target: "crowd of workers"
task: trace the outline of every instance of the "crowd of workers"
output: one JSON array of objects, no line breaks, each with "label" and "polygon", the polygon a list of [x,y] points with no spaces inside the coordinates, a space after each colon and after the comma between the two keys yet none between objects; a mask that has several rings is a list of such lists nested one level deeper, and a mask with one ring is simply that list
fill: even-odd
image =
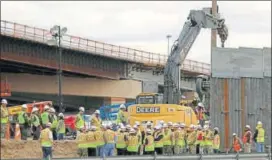
[{"label": "crowd of workers", "polygon": [[[124,105],[121,105],[117,118],[117,123],[114,123],[105,125],[101,122],[99,109],[95,111],[91,120],[91,127],[87,129],[85,126],[83,116],[85,111],[84,107],[79,107],[79,112],[76,116],[75,124],[77,131],[77,136],[76,140],[78,145],[78,153],[80,157],[97,156],[132,155],[139,155],[143,154],[147,155],[156,153],[166,155],[178,155],[186,153],[195,154],[203,154],[220,153],[220,140],[219,127],[211,128],[210,123],[204,123],[204,126],[198,125],[193,125],[187,126],[183,123],[178,123],[166,122],[160,121],[155,127],[150,121],[143,125],[136,121],[133,126],[127,125],[127,120],[123,113],[125,109]],[[52,156],[52,148],[54,140],[62,140],[65,133],[65,125],[63,119],[63,114],[59,113],[57,118],[54,108],[45,105],[43,114],[40,115],[37,108],[33,108],[31,116],[27,116],[25,106],[23,106],[23,111],[19,114],[18,119],[22,136],[21,140],[26,140],[27,134],[25,133],[28,127],[32,126],[33,136],[34,140],[40,140],[44,157]],[[255,133],[253,134],[249,125],[245,125],[245,132],[242,139],[239,138],[236,133],[233,133],[232,146],[229,151],[240,152],[250,153],[253,140],[256,144],[256,148],[257,152],[264,152],[264,139],[265,132],[262,126],[262,122],[258,121],[256,128]],[[2,139],[5,132],[5,125],[8,121],[7,116],[7,111],[6,107],[7,101],[3,98],[1,106],[1,137]]]}]

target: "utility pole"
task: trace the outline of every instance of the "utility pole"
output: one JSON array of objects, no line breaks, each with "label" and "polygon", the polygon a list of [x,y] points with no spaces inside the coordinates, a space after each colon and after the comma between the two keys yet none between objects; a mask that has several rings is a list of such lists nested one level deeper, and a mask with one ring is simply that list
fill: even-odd
[{"label": "utility pole", "polygon": [[[217,33],[217,29],[212,29],[211,32],[211,51],[212,49],[212,48],[217,46],[217,43],[216,45],[217,41],[217,36],[216,38]],[[218,6],[217,8],[217,0],[212,0],[212,15],[215,16],[216,15],[218,11],[217,10]]]}]

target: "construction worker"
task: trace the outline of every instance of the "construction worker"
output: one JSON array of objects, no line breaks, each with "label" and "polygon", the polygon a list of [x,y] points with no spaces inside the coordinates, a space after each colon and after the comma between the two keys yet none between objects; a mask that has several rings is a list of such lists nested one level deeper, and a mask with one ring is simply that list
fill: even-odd
[{"label": "construction worker", "polygon": [[28,130],[29,125],[30,127],[30,120],[26,112],[27,108],[27,105],[25,104],[22,105],[22,110],[18,115],[18,122],[20,127],[21,135],[21,139],[23,140],[27,140]]},{"label": "construction worker", "polygon": [[143,153],[142,142],[142,135],[140,129],[139,130],[138,125],[135,124],[133,127],[134,131],[135,130],[137,137],[138,135],[139,143],[139,152],[138,153],[139,155]]},{"label": "construction worker", "polygon": [[119,123],[123,123],[125,126],[127,123],[127,119],[124,113],[126,110],[126,106],[123,104],[121,104],[119,108],[119,111],[117,115],[117,119],[116,122]]},{"label": "construction worker", "polygon": [[88,157],[92,156],[96,156],[96,145],[95,134],[96,128],[97,130],[96,126],[91,126],[90,129],[86,134],[86,142],[87,142],[86,144],[88,148]]},{"label": "construction worker", "polygon": [[124,126],[121,126],[120,130],[117,132],[117,141],[116,143],[117,155],[125,155],[126,151],[126,149],[127,145],[125,140],[126,132],[125,133],[126,129]]},{"label": "construction worker", "polygon": [[84,120],[83,115],[85,111],[84,107],[79,107],[79,112],[76,116],[76,120],[75,123],[77,131],[78,134],[79,132],[79,131],[83,126],[84,128],[85,124]]},{"label": "construction worker", "polygon": [[173,123],[172,122],[168,122],[167,125],[168,125],[168,129],[170,129],[173,133]]},{"label": "construction worker", "polygon": [[203,143],[204,141],[203,136],[204,138],[204,133],[203,133],[201,125],[198,125],[197,128],[196,143],[195,141],[196,149],[196,154],[203,154]]},{"label": "construction worker", "polygon": [[101,127],[102,122],[100,116],[100,112],[101,111],[97,110],[94,112],[94,116],[92,117],[91,124],[92,126],[96,126],[97,129],[100,129]]},{"label": "construction worker", "polygon": [[85,158],[88,157],[87,142],[87,136],[86,131],[84,127],[82,127],[79,129],[79,133],[77,134],[77,138],[76,138],[78,146],[78,154],[81,158]]},{"label": "construction worker", "polygon": [[2,99],[1,102],[1,138],[5,138],[6,134],[6,128],[8,124],[8,118],[9,114],[8,113],[7,104],[8,104],[6,99]]},{"label": "construction worker", "polygon": [[46,124],[49,123],[49,112],[50,108],[47,104],[46,106],[45,104],[44,111],[41,115],[42,125],[43,128],[46,128]]},{"label": "construction worker", "polygon": [[103,156],[114,156],[115,146],[115,142],[117,141],[117,137],[114,131],[112,130],[111,125],[107,125],[107,130],[105,131],[103,136],[105,144],[104,147],[103,152],[105,153],[101,156],[105,157]]},{"label": "construction worker", "polygon": [[57,140],[57,133],[56,128],[58,123],[58,119],[55,113],[55,110],[52,106],[49,111],[49,121],[52,125],[51,124],[51,128],[53,135],[53,140]]},{"label": "construction worker", "polygon": [[125,139],[127,142],[127,154],[130,155],[137,155],[139,150],[139,143],[140,141],[138,135],[137,137],[137,132],[133,129],[132,128],[129,132],[129,135],[125,137]]},{"label": "construction worker", "polygon": [[256,150],[258,153],[265,152],[264,149],[264,145],[265,137],[264,139],[265,133],[265,131],[262,126],[262,122],[260,121],[257,122],[256,130],[254,134],[254,137],[253,138],[256,143]]},{"label": "construction worker", "polygon": [[252,134],[251,132],[250,127],[251,126],[247,125],[245,127],[245,133],[244,133],[242,141],[243,141],[244,147],[244,153],[251,153],[251,144]]},{"label": "construction worker", "polygon": [[186,137],[185,125],[186,124],[182,123],[181,124],[177,130],[176,130],[174,134],[175,148],[174,150],[175,154],[179,154],[184,153],[186,148],[185,143],[185,135]]},{"label": "construction worker", "polygon": [[187,131],[187,138],[188,152],[191,154],[195,154],[196,150],[195,146],[196,138],[196,132],[195,127],[192,123],[189,127],[189,129]]},{"label": "construction worker", "polygon": [[213,150],[215,154],[220,153],[220,149],[219,151],[220,147],[220,142],[219,129],[220,128],[216,127],[214,129],[214,134],[213,138],[214,136],[213,141]]},{"label": "construction worker", "polygon": [[198,103],[197,110],[196,108],[197,115],[198,121],[199,119],[199,125],[200,123],[201,127],[203,127],[205,122],[204,117],[204,107],[203,103]]},{"label": "construction worker", "polygon": [[45,126],[45,127],[41,132],[40,138],[40,142],[42,147],[43,157],[43,159],[50,159],[52,158],[52,154],[53,138],[52,131],[50,130],[51,126],[51,124],[49,121]]},{"label": "construction worker", "polygon": [[163,154],[167,155],[171,155],[173,154],[172,149],[172,143],[173,137],[171,129],[169,129],[167,124],[164,124],[163,127],[163,138],[164,136],[163,141]]},{"label": "construction worker", "polygon": [[40,136],[40,130],[41,126],[40,124],[40,120],[38,116],[39,113],[37,112],[39,111],[38,108],[34,107],[32,110],[31,119],[32,128],[33,136],[33,140],[38,140]]},{"label": "construction worker", "polygon": [[146,131],[146,136],[144,140],[144,146],[145,144],[144,150],[144,154],[147,155],[153,155],[154,153],[155,148],[154,143],[154,137],[152,135],[152,130],[148,129]]},{"label": "construction worker", "polygon": [[[146,130],[149,129],[151,130],[153,136],[154,131],[152,127],[152,124],[149,120],[146,124]],[[145,132],[146,132],[146,131],[145,130]]]},{"label": "construction worker", "polygon": [[97,153],[95,154],[98,156],[103,156],[103,147],[105,143],[104,140],[103,136],[104,132],[106,129],[107,128],[102,125],[100,129],[96,129],[96,130],[94,134],[96,142]]},{"label": "construction worker", "polygon": [[162,128],[158,125],[156,126],[155,126],[154,130],[155,128],[155,130],[153,134],[154,138],[155,149],[156,153],[160,155],[163,154],[163,140],[164,136],[162,130]]},{"label": "construction worker", "polygon": [[234,134],[233,132],[232,146],[230,150],[228,151],[231,151],[233,149],[234,152],[237,153],[242,151],[242,144],[240,139],[235,132]]},{"label": "construction worker", "polygon": [[64,138],[65,133],[66,129],[65,123],[64,121],[64,117],[63,113],[59,113],[58,116],[57,127],[56,125],[57,139],[59,140],[63,140]]},{"label": "construction worker", "polygon": [[209,153],[213,153],[212,146],[213,135],[211,130],[210,130],[208,125],[204,125],[204,141],[203,152],[207,154]]}]

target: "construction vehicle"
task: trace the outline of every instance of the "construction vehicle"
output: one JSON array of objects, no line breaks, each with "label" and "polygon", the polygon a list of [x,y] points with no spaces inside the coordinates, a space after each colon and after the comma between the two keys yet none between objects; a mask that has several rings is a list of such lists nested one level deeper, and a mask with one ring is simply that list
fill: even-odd
[{"label": "construction vehicle", "polygon": [[187,125],[192,124],[196,124],[197,120],[196,116],[192,108],[179,105],[181,98],[181,93],[180,74],[181,66],[185,59],[189,51],[201,30],[202,28],[217,29],[222,45],[220,46],[224,47],[224,43],[228,36],[228,30],[225,24],[225,19],[221,18],[218,13],[213,17],[211,8],[204,8],[201,10],[191,10],[189,15],[178,38],[174,43],[171,49],[171,51],[164,69],[164,93],[163,95],[155,93],[145,93],[139,94],[136,98],[136,104],[129,107],[128,111],[129,117],[129,123],[133,125],[135,121],[141,121],[142,123],[148,121],[153,121],[154,124],[157,124],[160,120],[176,122],[183,122]]},{"label": "construction vehicle", "polygon": [[[38,108],[40,113],[42,113],[44,110],[45,105],[52,105],[52,101],[44,101],[40,102],[35,102],[26,104],[27,106],[27,111],[25,111],[29,114],[30,114],[34,106]],[[20,113],[22,110],[22,105],[16,105],[18,106],[14,106],[8,107],[8,111],[10,116],[16,115]]]}]

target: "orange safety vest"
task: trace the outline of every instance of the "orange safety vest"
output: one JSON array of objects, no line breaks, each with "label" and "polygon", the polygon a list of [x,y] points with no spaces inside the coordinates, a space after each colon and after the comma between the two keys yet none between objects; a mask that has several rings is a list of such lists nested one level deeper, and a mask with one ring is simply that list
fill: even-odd
[{"label": "orange safety vest", "polygon": [[250,134],[250,138],[249,143],[251,143],[251,131],[246,131],[243,137],[243,142],[245,145],[248,141],[248,139],[247,135]]},{"label": "orange safety vest", "polygon": [[233,140],[233,148],[235,152],[239,152],[241,148],[239,141],[239,139],[237,138]]},{"label": "orange safety vest", "polygon": [[199,110],[197,116],[198,114],[198,120],[203,120],[204,116],[203,115],[203,110],[201,110],[203,109]]}]

